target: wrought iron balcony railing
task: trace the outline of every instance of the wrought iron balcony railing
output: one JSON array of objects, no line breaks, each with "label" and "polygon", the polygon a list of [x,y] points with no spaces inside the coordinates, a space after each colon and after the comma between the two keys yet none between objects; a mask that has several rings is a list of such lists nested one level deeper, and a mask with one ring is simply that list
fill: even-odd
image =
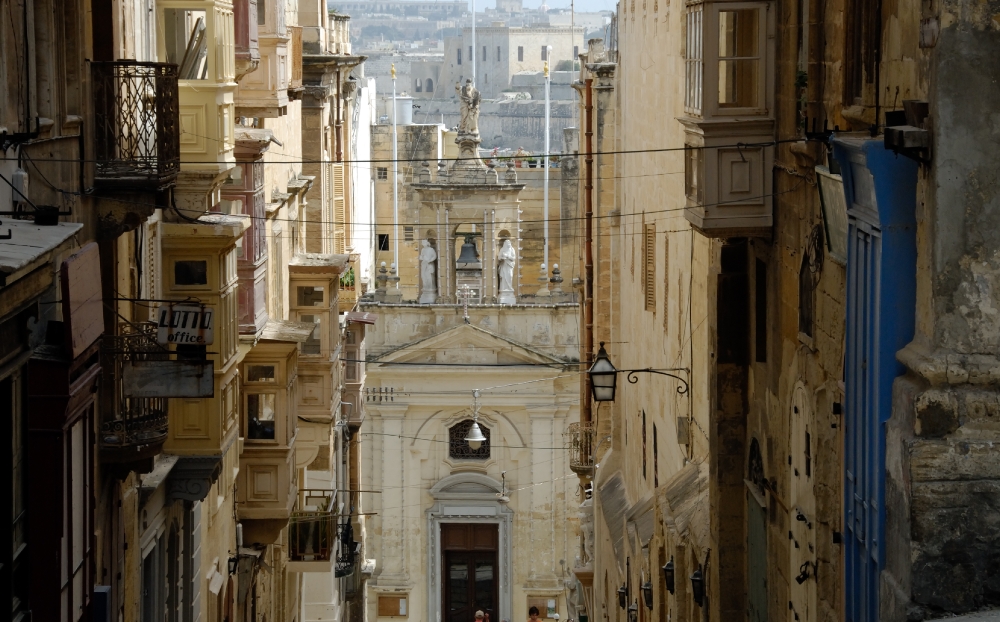
[{"label": "wrought iron balcony railing", "polygon": [[357,559],[357,551],[360,544],[354,541],[353,532],[353,527],[349,521],[342,524],[338,525],[338,538],[340,542],[340,550],[336,560],[335,571],[335,577],[345,577],[350,575],[355,571]]},{"label": "wrought iron balcony railing", "polygon": [[95,183],[100,186],[132,189],[155,190],[173,183],[180,168],[178,69],[174,64],[122,60],[109,62],[91,62],[93,84],[95,119],[96,170]]},{"label": "wrought iron balcony railing", "polygon": [[103,409],[99,438],[102,454],[107,461],[126,462],[151,457],[160,452],[168,433],[168,398],[142,398],[130,397],[124,389],[123,376],[123,367],[134,361],[148,361],[167,360],[170,353],[157,343],[157,328],[154,322],[125,324],[120,327],[120,335],[104,335],[102,347],[103,368],[110,373],[113,394],[109,396],[109,408]]},{"label": "wrought iron balcony railing", "polygon": [[[319,497],[319,503],[315,504],[316,510],[294,511],[290,518],[288,526],[289,543],[288,556],[289,562],[321,562],[330,563],[334,554],[336,539],[337,518],[331,508],[333,496]],[[308,490],[300,491],[306,495],[307,505],[309,499],[313,498]]]},{"label": "wrought iron balcony railing", "polygon": [[593,423],[574,423],[569,425],[567,434],[570,445],[570,468],[579,475],[592,476],[594,472],[595,458],[594,454],[596,449],[595,445],[596,431]]}]

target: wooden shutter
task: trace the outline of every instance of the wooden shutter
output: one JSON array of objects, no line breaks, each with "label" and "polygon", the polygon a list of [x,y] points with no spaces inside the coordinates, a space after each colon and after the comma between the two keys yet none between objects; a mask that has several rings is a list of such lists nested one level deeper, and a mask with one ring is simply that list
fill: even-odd
[{"label": "wooden shutter", "polygon": [[342,254],[346,252],[346,227],[347,213],[346,215],[344,168],[343,163],[336,163],[331,165],[332,169],[332,182],[331,191],[333,210],[333,228],[334,252]]},{"label": "wooden shutter", "polygon": [[669,233],[663,233],[664,241],[664,258],[663,281],[664,287],[663,310],[663,323],[665,332],[668,328],[669,290],[669,281],[670,277],[669,266]]},{"label": "wooden shutter", "polygon": [[645,309],[649,311],[655,311],[656,296],[655,295],[655,243],[656,237],[655,224],[645,224],[643,228],[643,279],[644,299]]}]

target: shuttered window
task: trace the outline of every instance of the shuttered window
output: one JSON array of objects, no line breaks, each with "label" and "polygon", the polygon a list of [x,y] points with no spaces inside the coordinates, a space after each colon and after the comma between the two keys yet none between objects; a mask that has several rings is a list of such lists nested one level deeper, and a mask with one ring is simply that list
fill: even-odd
[{"label": "shuttered window", "polygon": [[645,310],[655,312],[655,305],[656,301],[655,290],[655,257],[656,237],[655,224],[644,224],[643,229],[643,286]]},{"label": "shuttered window", "polygon": [[346,253],[347,216],[345,202],[345,194],[344,165],[340,163],[335,163],[331,165],[332,178],[331,197],[333,210],[334,230],[334,252],[341,254]]}]

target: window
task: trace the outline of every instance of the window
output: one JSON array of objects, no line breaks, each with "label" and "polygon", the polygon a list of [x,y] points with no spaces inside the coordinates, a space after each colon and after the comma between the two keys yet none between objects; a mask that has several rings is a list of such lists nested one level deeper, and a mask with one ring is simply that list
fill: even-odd
[{"label": "window", "polygon": [[404,241],[414,241],[414,226],[404,226]]},{"label": "window", "polygon": [[484,45],[482,48],[482,59],[484,62],[487,61],[487,46]]},{"label": "window", "polygon": [[479,426],[486,439],[478,450],[473,450],[465,439],[473,423],[473,419],[467,419],[456,424],[449,429],[449,455],[452,459],[471,460],[487,460],[490,456],[490,442],[491,434],[490,429],[480,422]]},{"label": "window", "polygon": [[377,180],[386,181],[388,177],[388,172],[387,167],[376,167]]},{"label": "window", "polygon": [[703,16],[703,8],[700,5],[689,7],[686,17],[685,74],[685,112],[700,114],[702,106],[703,56],[702,34]]},{"label": "window", "polygon": [[323,306],[324,298],[324,288],[317,286],[299,286],[297,289],[297,306]]},{"label": "window", "polygon": [[757,258],[755,270],[755,362],[765,363],[767,359],[767,267],[765,262]]},{"label": "window", "polygon": [[643,224],[643,259],[644,263],[643,280],[644,300],[645,310],[655,312],[655,304],[656,300],[655,289],[655,243],[656,239],[655,224]]},{"label": "window", "polygon": [[573,60],[576,61],[579,57],[579,46],[574,46],[573,49]]},{"label": "window", "polygon": [[423,91],[423,82],[420,78],[415,78],[414,83],[415,92],[420,93]]},{"label": "window", "polygon": [[865,85],[872,84],[875,74],[877,58],[876,51],[879,47],[881,35],[876,26],[879,22],[878,18],[879,4],[876,0],[848,0],[845,7],[843,80],[844,86],[843,100],[846,105],[850,105],[863,96]]},{"label": "window", "polygon": [[429,77],[426,81],[425,92],[429,92],[427,93],[433,92],[434,88],[433,87],[433,80]]},{"label": "window", "polygon": [[547,61],[547,46],[543,45],[541,48],[541,60],[543,61]]},{"label": "window", "polygon": [[760,47],[758,43],[759,35],[759,8],[718,11],[719,37],[719,57],[718,64],[719,86],[718,103],[720,108],[750,108],[759,106]]},{"label": "window", "polygon": [[642,474],[644,481],[647,477],[647,446],[646,442],[647,434],[647,424],[645,411],[643,410],[641,415],[642,421],[641,425],[642,455]]},{"label": "window", "polygon": [[669,232],[663,233],[664,245],[663,283],[664,287],[663,306],[663,324],[665,332],[668,328],[669,316],[668,309],[669,311],[670,298],[668,294],[669,290],[669,281],[670,277],[669,268]]},{"label": "window", "polygon": [[687,145],[685,149],[685,192],[689,202],[700,206],[704,200],[702,178],[703,173],[704,151],[696,146]]},{"label": "window", "polygon": [[207,261],[203,260],[195,261],[176,261],[174,264],[174,285],[188,286],[207,285]]},{"label": "window", "polygon": [[250,364],[246,366],[246,373],[245,378],[246,382],[264,382],[271,383],[275,382],[275,366],[271,365],[256,365]]},{"label": "window", "polygon": [[389,234],[377,234],[378,242],[378,251],[386,251],[390,250],[389,241]]},{"label": "window", "polygon": [[460,65],[462,64],[462,52],[461,48],[457,48],[457,64]]},{"label": "window", "polygon": [[799,277],[799,311],[798,326],[799,332],[809,337],[812,337],[813,329],[813,297],[812,276],[808,254],[804,254],[800,268]]},{"label": "window", "polygon": [[163,33],[167,62],[178,65],[178,79],[199,80],[208,78],[208,45],[206,29],[205,11],[178,9],[164,9]]},{"label": "window", "polygon": [[652,427],[652,432],[653,468],[654,487],[659,487],[658,474],[658,432],[655,422]]},{"label": "window", "polygon": [[247,393],[247,438],[253,440],[275,440],[275,393]]},{"label": "window", "polygon": [[497,62],[500,62],[501,60],[501,46],[497,46],[496,51],[497,49]]},{"label": "window", "polygon": [[468,56],[470,60],[474,62],[473,49],[471,45],[470,44],[468,51]]},{"label": "window", "polygon": [[518,46],[517,51],[518,56],[518,60],[519,62],[523,62],[524,58],[524,50],[523,46]]},{"label": "window", "polygon": [[301,354],[316,355],[321,354],[321,339],[322,335],[321,331],[322,327],[321,320],[321,316],[317,315],[307,315],[300,316],[300,322],[313,323],[314,327],[307,341],[301,344]]}]

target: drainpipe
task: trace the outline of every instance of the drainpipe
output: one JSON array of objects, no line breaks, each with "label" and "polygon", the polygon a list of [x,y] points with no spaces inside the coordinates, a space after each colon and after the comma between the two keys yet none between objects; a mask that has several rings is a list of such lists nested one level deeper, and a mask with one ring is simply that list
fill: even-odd
[{"label": "drainpipe", "polygon": [[338,67],[336,74],[337,85],[336,86],[335,109],[336,152],[336,162],[342,162],[343,156],[342,133],[341,103],[342,97],[341,73]]},{"label": "drainpipe", "polygon": [[[585,236],[584,332],[584,353],[587,370],[593,362],[594,326],[593,319],[594,311],[593,288],[594,272],[592,248],[593,230],[593,97],[593,78],[587,78],[585,82]],[[591,416],[592,399],[589,374],[583,372],[581,380],[583,392],[581,414],[581,423],[590,423]]]}]

